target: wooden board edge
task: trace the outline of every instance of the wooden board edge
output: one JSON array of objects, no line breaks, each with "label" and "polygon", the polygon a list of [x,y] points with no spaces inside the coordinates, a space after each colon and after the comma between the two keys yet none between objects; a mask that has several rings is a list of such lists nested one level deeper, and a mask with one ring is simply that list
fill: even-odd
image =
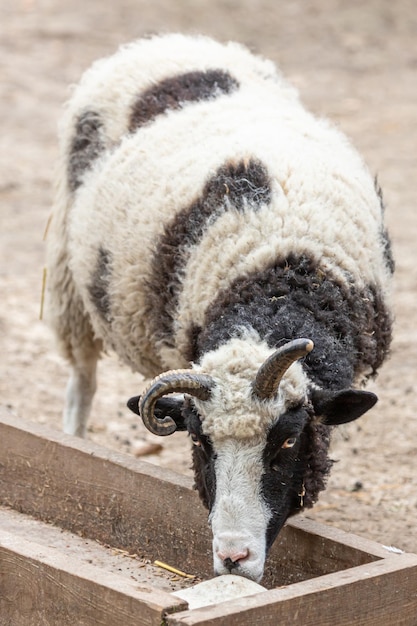
[{"label": "wooden board edge", "polygon": [[49,426],[32,422],[16,416],[0,404],[0,439],[8,435],[5,429],[9,428],[21,432],[23,436],[27,435],[63,446],[64,448],[76,450],[106,463],[112,463],[122,466],[126,469],[136,473],[144,473],[157,479],[172,483],[191,491],[193,482],[191,478],[167,468],[162,468],[154,464],[135,458],[131,455],[125,454],[100,445],[90,440],[66,434]]},{"label": "wooden board edge", "polygon": [[[137,550],[137,536],[147,537],[147,545],[142,546],[145,555],[172,563],[203,578],[211,576],[211,538],[205,512],[192,485],[192,479],[120,453],[109,450],[89,441],[63,434],[50,428],[20,419],[0,406],[0,455],[3,459],[3,484],[0,476],[0,502],[44,521],[50,521],[71,531],[132,552]],[[325,575],[380,559],[392,558],[392,554],[375,542],[361,538],[303,517],[291,520],[275,543],[268,558],[265,579],[268,586],[277,586],[284,578],[278,576],[283,548],[279,546],[281,536],[284,547],[288,546],[286,561],[296,567],[298,562],[291,557],[301,550],[304,570],[295,580]],[[188,532],[177,523],[179,505],[187,514]],[[161,526],[153,523],[158,517],[162,519],[166,537],[161,537]],[[151,498],[156,489],[162,494],[159,502]]]},{"label": "wooden board edge", "polygon": [[[189,478],[123,454],[116,453],[79,438],[68,436],[37,424],[33,424],[5,414],[0,416],[0,454],[2,469],[0,476],[0,503],[42,521],[51,522],[59,527],[115,547],[140,554],[152,560],[156,559],[175,564],[180,569],[201,577],[210,576],[212,571],[210,530],[207,521],[207,514]],[[187,525],[178,523],[182,513],[187,519]]]},{"label": "wooden board edge", "polygon": [[299,623],[305,626],[315,626],[319,623],[349,626],[359,619],[361,626],[390,626],[394,623],[398,626],[415,626],[417,611],[417,554],[401,554],[389,559],[381,560],[340,572],[323,576],[251,596],[176,614],[167,617],[167,626],[250,626],[255,623],[261,623],[265,626],[274,626],[279,623]]},{"label": "wooden board edge", "polygon": [[[99,623],[111,626],[160,625],[167,614],[189,608],[186,602],[164,591],[107,571],[98,567],[83,563],[81,572],[79,562],[74,558],[54,548],[28,541],[19,536],[0,530],[0,580],[2,580],[2,593],[0,597],[0,615],[7,616],[19,617],[19,624],[31,623],[31,617],[25,615],[29,604],[32,616],[38,611],[47,616],[49,610],[52,614],[60,605],[60,625],[72,624],[76,623],[74,611],[78,611],[84,620],[82,624],[96,624],[99,614],[103,614]],[[18,614],[19,598],[24,598],[21,615]],[[34,589],[34,599],[29,598],[30,589]],[[88,621],[88,616],[93,613],[92,622]],[[67,614],[64,608],[68,605]]]},{"label": "wooden board edge", "polygon": [[[0,439],[7,437],[7,433],[4,429],[8,427],[16,431],[21,431],[23,436],[27,435],[53,442],[59,445],[82,452],[92,458],[92,462],[99,461],[106,463],[113,463],[123,467],[135,473],[143,473],[158,480],[181,487],[187,492],[195,493],[193,489],[193,480],[188,477],[144,461],[134,459],[129,455],[110,450],[91,441],[70,436],[48,427],[24,420],[11,414],[9,410],[0,405]],[[286,525],[290,528],[321,537],[325,540],[345,545],[378,558],[386,558],[389,554],[381,545],[369,539],[365,539],[339,529],[315,521],[303,516],[299,516],[289,519]]]},{"label": "wooden board edge", "polygon": [[313,536],[321,537],[326,540],[349,547],[375,558],[375,560],[389,558],[394,554],[381,544],[371,539],[365,538],[350,532],[345,531],[336,527],[321,523],[302,515],[296,518],[294,517],[289,520],[286,525],[290,528],[308,533]]}]

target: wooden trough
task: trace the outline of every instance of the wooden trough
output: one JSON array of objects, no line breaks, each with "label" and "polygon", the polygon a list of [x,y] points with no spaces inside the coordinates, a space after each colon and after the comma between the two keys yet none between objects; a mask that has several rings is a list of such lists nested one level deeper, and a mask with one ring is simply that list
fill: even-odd
[{"label": "wooden trough", "polygon": [[[270,554],[263,584],[269,590],[247,597],[227,601],[190,611],[186,602],[171,594],[172,590],[212,578],[211,536],[206,514],[188,478],[98,446],[13,417],[6,409],[0,411],[0,625],[78,625],[252,626],[261,625],[346,626],[356,624],[363,626],[415,626],[417,622],[417,555],[393,553],[380,545],[299,517],[287,524]],[[156,558],[196,577],[192,579],[169,574],[151,565]]]}]

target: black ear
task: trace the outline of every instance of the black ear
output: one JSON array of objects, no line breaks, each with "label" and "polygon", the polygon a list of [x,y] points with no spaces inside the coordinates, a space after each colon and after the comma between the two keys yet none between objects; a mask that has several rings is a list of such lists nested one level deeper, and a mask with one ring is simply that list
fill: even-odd
[{"label": "black ear", "polygon": [[[175,422],[177,426],[177,431],[182,431],[186,429],[182,413],[183,405],[183,397],[162,397],[156,403],[154,412],[156,419],[161,419],[167,416],[171,417]],[[136,414],[140,416],[139,409],[140,394],[139,396],[135,396],[129,399],[126,406]]]},{"label": "black ear", "polygon": [[322,417],[325,424],[330,425],[338,425],[350,422],[357,419],[374,406],[378,399],[374,393],[360,390],[349,389],[336,392],[331,392],[320,390],[312,390],[311,399],[314,409],[316,415]]},{"label": "black ear", "polygon": [[131,398],[127,401],[127,407],[138,416],[140,415],[139,410],[139,401],[141,396],[139,395],[140,396],[135,396]]}]

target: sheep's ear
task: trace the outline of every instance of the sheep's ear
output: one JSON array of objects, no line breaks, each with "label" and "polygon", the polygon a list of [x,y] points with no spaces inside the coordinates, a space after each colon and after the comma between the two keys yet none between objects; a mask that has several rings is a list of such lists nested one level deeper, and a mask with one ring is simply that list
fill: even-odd
[{"label": "sheep's ear", "polygon": [[[178,396],[176,397],[163,397],[157,400],[154,412],[156,418],[161,419],[167,416],[171,417],[175,422],[177,426],[176,431],[182,431],[186,429],[182,413],[183,403],[183,396]],[[140,416],[139,409],[140,394],[139,396],[135,396],[129,399],[126,406],[136,414]]]},{"label": "sheep's ear", "polygon": [[374,406],[378,399],[374,393],[360,390],[349,389],[341,391],[333,392],[319,390],[312,390],[311,399],[314,409],[316,415],[322,417],[324,423],[330,425],[338,425],[350,422],[357,419]]}]

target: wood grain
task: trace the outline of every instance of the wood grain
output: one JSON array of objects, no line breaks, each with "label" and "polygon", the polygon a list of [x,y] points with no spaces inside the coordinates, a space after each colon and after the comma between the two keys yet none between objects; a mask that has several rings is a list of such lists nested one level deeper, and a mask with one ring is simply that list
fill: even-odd
[{"label": "wood grain", "polygon": [[[87,566],[47,545],[40,545],[5,532],[0,533],[0,623],[33,626],[40,624],[119,626],[165,624],[171,626],[237,626],[301,624],[305,626],[417,626],[417,555],[393,555],[378,544],[322,525],[301,517],[287,524],[271,552],[263,584],[271,590],[259,595],[191,611],[186,610],[165,592],[146,585],[135,583],[96,567]],[[211,537],[207,519],[189,479],[133,458],[16,418],[0,408],[0,503],[83,536],[167,562],[185,571],[207,578],[212,576]]]},{"label": "wood grain", "polygon": [[155,466],[103,448],[90,442],[68,436],[38,425],[8,417],[2,414],[0,428],[0,503],[45,521],[49,521],[71,531],[150,558],[169,562],[186,571],[206,577],[211,575],[211,538],[206,515],[189,479]]},{"label": "wood grain", "polygon": [[336,574],[325,576],[253,596],[204,608],[177,614],[167,617],[167,625],[172,626],[285,626],[293,625],[316,626],[417,626],[417,555],[403,554],[358,567]]},{"label": "wood grain", "polygon": [[[159,559],[202,578],[212,577],[211,533],[207,521],[207,513],[203,508],[194,490],[190,479],[128,456],[105,449],[91,442],[72,437],[42,426],[18,419],[0,409],[0,503],[45,521],[49,521],[68,530],[113,546],[143,555],[153,560]],[[268,558],[263,585],[270,587],[296,582],[364,564],[384,557],[383,549],[376,544],[304,519],[300,518],[289,523],[281,533]]]},{"label": "wood grain", "polygon": [[80,567],[78,560],[47,546],[29,542],[12,534],[0,530],[0,623],[24,626],[38,626],[42,624],[65,626],[160,626],[166,613],[188,607],[186,603],[167,593],[130,580],[85,563]]}]

